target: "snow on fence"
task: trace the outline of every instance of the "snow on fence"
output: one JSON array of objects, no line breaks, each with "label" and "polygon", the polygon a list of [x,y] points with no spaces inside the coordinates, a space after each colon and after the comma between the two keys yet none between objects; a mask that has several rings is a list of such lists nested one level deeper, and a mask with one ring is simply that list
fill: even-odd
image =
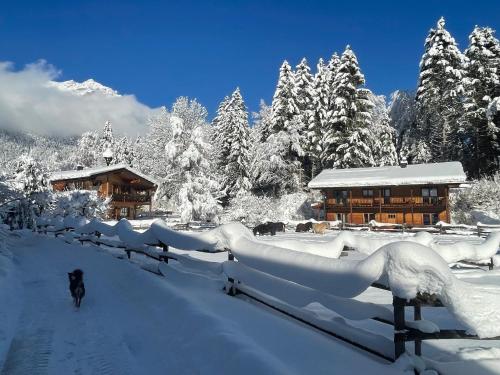
[{"label": "snow on fence", "polygon": [[[442,254],[425,244],[429,235],[414,235],[415,242],[405,241],[385,244],[364,259],[356,261],[328,258],[312,252],[297,252],[297,241],[283,241],[277,246],[257,240],[248,229],[239,223],[227,224],[206,232],[193,234],[176,232],[160,220],[153,222],[150,228],[142,233],[135,232],[127,219],[111,226],[95,220],[89,221],[66,218],[44,223],[42,231],[47,232],[52,229],[70,243],[76,240],[123,249],[130,259],[131,253],[138,253],[162,262],[174,259],[192,268],[201,268],[227,277],[226,293],[233,295],[243,294],[314,327],[388,360],[396,360],[405,350],[405,341],[415,341],[415,353],[421,355],[421,341],[431,339],[500,339],[500,292],[459,280],[451,272]],[[393,342],[385,337],[353,327],[341,319],[321,319],[304,308],[314,302],[319,303],[339,316],[351,320],[371,319],[394,327]],[[421,306],[444,306],[467,330],[442,330],[431,322],[421,320]],[[362,302],[352,299],[372,286],[388,289],[393,294],[393,311],[372,303]],[[212,252],[228,250],[228,261],[221,264],[201,261],[169,252],[169,246],[180,249]],[[497,250],[500,236],[494,235],[479,248],[464,248],[462,253],[483,256],[486,251]],[[414,321],[406,321],[404,312],[406,306],[414,307]],[[343,240],[362,247],[353,234],[348,232]],[[344,246],[341,240],[335,246]],[[103,240],[102,235],[113,238]]]},{"label": "snow on fence", "polygon": [[336,222],[336,225],[331,226],[331,229],[358,231],[369,231],[415,233],[423,231],[442,234],[447,234],[468,235],[473,234],[479,237],[486,237],[490,232],[500,231],[500,225],[486,224],[479,222],[475,225],[457,224],[451,224],[441,221],[433,225],[416,225],[378,222],[372,219],[369,223],[361,224],[355,224]]}]

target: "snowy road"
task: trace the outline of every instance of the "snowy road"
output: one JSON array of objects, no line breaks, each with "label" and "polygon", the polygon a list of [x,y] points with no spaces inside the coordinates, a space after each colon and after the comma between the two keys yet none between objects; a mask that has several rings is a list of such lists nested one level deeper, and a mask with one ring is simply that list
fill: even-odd
[{"label": "snowy road", "polygon": [[[227,296],[221,292],[222,280],[208,274],[190,272],[179,266],[168,267],[167,277],[160,277],[145,271],[133,263],[115,258],[107,252],[92,246],[69,245],[55,239],[29,234],[22,238],[10,243],[15,278],[2,278],[2,269],[7,263],[0,262],[0,296],[8,296],[13,303],[0,305],[0,341],[0,375],[33,374],[252,374],[359,373],[384,374],[401,373],[397,369],[351,347],[252,304]],[[80,310],[73,309],[67,286],[67,272],[78,267],[84,270],[87,293]]]}]

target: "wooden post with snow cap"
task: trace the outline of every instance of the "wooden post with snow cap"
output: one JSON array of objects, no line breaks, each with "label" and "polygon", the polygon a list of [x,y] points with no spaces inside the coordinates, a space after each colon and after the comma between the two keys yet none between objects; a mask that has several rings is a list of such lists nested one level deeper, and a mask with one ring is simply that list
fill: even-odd
[{"label": "wooden post with snow cap", "polygon": [[405,330],[406,326],[405,321],[405,310],[406,300],[399,297],[393,296],[393,303],[394,325],[394,343],[395,347],[394,358],[396,360],[403,354],[405,353]]},{"label": "wooden post with snow cap", "polygon": [[[169,246],[165,244],[162,242],[161,241],[161,246],[164,253],[168,253],[169,249]],[[167,256],[165,256],[161,258],[164,262],[168,264],[169,261]]]},{"label": "wooden post with snow cap", "polygon": [[[414,306],[414,321],[418,321],[422,320],[421,309],[421,305],[417,302]],[[422,352],[422,340],[417,338],[414,342],[414,347],[415,355],[420,356],[421,356]]]},{"label": "wooden post with snow cap", "polygon": [[[236,295],[236,291],[234,285],[235,281],[233,278],[229,277],[228,278],[228,284],[225,289],[227,294],[231,296],[235,296]],[[234,256],[232,253],[230,249],[226,249],[228,253],[228,261],[234,261]]]}]

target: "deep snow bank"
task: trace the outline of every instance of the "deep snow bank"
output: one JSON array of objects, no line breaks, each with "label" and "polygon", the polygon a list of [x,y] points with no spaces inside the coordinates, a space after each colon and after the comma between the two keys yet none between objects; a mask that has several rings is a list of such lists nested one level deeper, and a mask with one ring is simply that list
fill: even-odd
[{"label": "deep snow bank", "polygon": [[[264,273],[305,286],[314,290],[339,297],[350,298],[358,295],[369,287],[374,281],[385,280],[395,296],[408,299],[413,298],[419,293],[435,294],[456,318],[481,337],[500,336],[500,292],[485,288],[458,280],[451,272],[445,259],[432,249],[416,242],[404,241],[385,244],[365,259],[358,261],[334,259],[280,247],[257,241],[251,232],[240,223],[230,223],[200,234],[190,234],[173,231],[160,220],[154,222],[149,230],[141,234],[134,232],[129,222],[124,219],[112,227],[95,221],[84,225],[78,231],[82,233],[90,233],[97,230],[101,232],[119,236],[123,242],[136,244],[142,241],[159,241],[179,249],[213,251],[227,249],[231,249],[238,261],[249,267]],[[378,246],[384,239],[374,244],[374,240],[354,236],[350,233],[343,232],[341,239],[334,243],[339,247],[343,241],[353,247],[364,248]],[[498,234],[494,234],[483,244],[473,248],[475,254],[480,257],[498,246]],[[421,234],[413,237],[414,241],[428,242],[430,234]],[[283,246],[298,246],[288,241],[282,241]],[[468,254],[472,250],[468,248],[462,252]],[[237,276],[233,268],[231,275]]]},{"label": "deep snow bank", "polygon": [[[373,283],[382,279],[386,280],[394,295],[406,299],[414,298],[419,293],[435,294],[455,317],[480,337],[491,337],[500,336],[500,292],[458,280],[451,272],[446,261],[432,249],[417,243],[409,242],[398,242],[387,244],[362,261],[353,261],[327,258],[305,253],[301,254],[290,250],[256,242],[246,236],[231,236],[230,247],[238,260],[249,267],[285,280],[291,281],[328,294],[346,298],[357,296]],[[233,233],[237,232],[237,225],[233,224],[229,231]],[[238,276],[233,272],[232,277]]]},{"label": "deep snow bank", "polygon": [[452,263],[462,261],[479,261],[491,258],[496,254],[500,245],[500,232],[492,232],[482,244],[474,244],[467,242],[458,242],[451,244],[443,244],[431,243],[430,247],[442,256],[448,263]]}]

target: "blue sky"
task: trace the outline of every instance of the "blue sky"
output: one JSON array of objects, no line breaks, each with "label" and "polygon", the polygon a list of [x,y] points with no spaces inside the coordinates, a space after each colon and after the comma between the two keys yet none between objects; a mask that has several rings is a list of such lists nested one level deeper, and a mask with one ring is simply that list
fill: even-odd
[{"label": "blue sky", "polygon": [[286,59],[295,66],[304,55],[314,67],[319,57],[329,58],[334,51],[342,52],[346,44],[350,44],[357,55],[369,88],[380,94],[388,94],[398,88],[413,89],[416,84],[419,62],[427,33],[441,15],[445,16],[448,28],[463,50],[469,33],[476,24],[498,28],[500,19],[500,1],[388,1],[384,2],[362,1],[194,1],[188,0],[176,2],[158,1],[11,1],[3,2],[0,17],[0,61],[13,61],[19,67],[42,58],[62,71],[61,80],[74,79],[79,81],[92,78],[123,93],[135,94],[140,101],[150,106],[170,105],[180,95],[195,97],[213,114],[219,101],[239,86],[250,110],[256,110],[260,99],[271,100],[282,61]]}]

